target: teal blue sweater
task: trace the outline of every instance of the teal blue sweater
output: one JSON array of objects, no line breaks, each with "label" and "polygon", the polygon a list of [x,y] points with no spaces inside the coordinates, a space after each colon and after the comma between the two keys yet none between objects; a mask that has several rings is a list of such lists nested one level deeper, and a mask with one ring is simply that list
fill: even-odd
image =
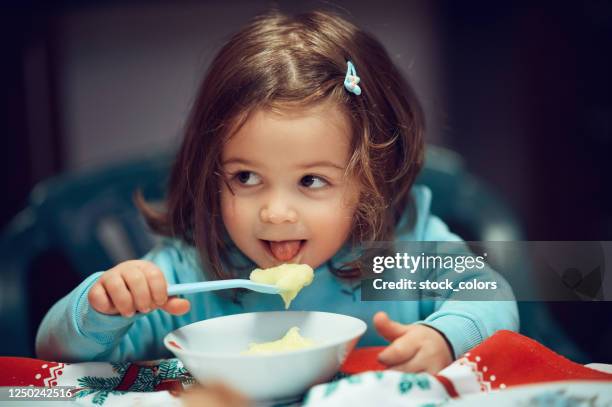
[{"label": "teal blue sweater", "polygon": [[[163,346],[163,338],[168,332],[188,324],[209,318],[238,313],[285,309],[280,296],[249,292],[241,296],[239,301],[232,301],[230,297],[211,292],[185,295],[191,303],[191,311],[181,316],[174,316],[159,310],[126,318],[119,315],[111,316],[99,313],[90,306],[87,297],[88,290],[103,273],[98,271],[90,276],[49,310],[39,328],[36,340],[36,350],[38,358],[68,362],[103,360],[115,361],[155,359],[172,356]],[[377,334],[372,323],[372,317],[378,311],[386,311],[391,319],[404,323],[422,322],[444,333],[450,343],[456,356],[461,355],[500,329],[517,330],[519,325],[516,301],[361,301],[359,286],[336,277],[329,271],[328,264],[316,268],[313,283],[304,289],[291,304],[291,310],[314,310],[340,313],[360,318],[368,324],[368,329],[362,338],[359,346],[384,345],[384,339]],[[408,222],[407,216],[400,220],[396,233],[396,241],[461,241],[440,219],[430,213],[431,193],[427,187],[415,186],[412,191],[416,206],[416,222]],[[167,239],[143,258],[153,262],[163,271],[169,284],[193,282],[205,279],[194,248],[176,240]],[[505,298],[511,297],[511,289],[499,275],[482,275],[481,280],[495,278],[506,293]]]}]

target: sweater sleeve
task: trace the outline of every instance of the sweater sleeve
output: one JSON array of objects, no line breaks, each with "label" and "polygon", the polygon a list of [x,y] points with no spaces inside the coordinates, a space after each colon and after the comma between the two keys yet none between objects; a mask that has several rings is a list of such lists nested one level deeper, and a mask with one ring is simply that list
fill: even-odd
[{"label": "sweater sleeve", "polygon": [[[179,325],[178,318],[158,309],[145,315],[138,313],[129,318],[118,315],[107,315],[98,312],[91,307],[87,298],[89,290],[104,272],[97,272],[88,277],[65,297],[60,300],[48,311],[38,330],[36,338],[36,353],[38,358],[67,362],[98,361],[118,361],[152,359],[163,357],[170,354],[162,346],[163,336]],[[162,270],[169,284],[177,283],[177,268],[181,262],[181,255],[174,246],[167,246],[153,250],[142,259],[154,262]]]},{"label": "sweater sleeve", "polygon": [[[477,345],[497,331],[503,329],[517,331],[519,327],[518,309],[510,286],[503,277],[489,267],[485,267],[482,271],[462,275],[451,270],[444,271],[436,277],[441,281],[447,278],[456,284],[467,278],[471,280],[475,278],[483,282],[496,282],[497,290],[491,300],[484,301],[452,299],[453,294],[444,299],[421,301],[420,308],[423,319],[420,323],[431,326],[444,334],[452,347],[456,358]],[[462,239],[450,231],[444,222],[429,212],[431,193],[426,187],[419,187],[415,192],[417,207],[418,219],[413,231],[415,240],[440,242],[449,241],[456,242],[460,247]],[[465,251],[470,250],[464,245]]]}]

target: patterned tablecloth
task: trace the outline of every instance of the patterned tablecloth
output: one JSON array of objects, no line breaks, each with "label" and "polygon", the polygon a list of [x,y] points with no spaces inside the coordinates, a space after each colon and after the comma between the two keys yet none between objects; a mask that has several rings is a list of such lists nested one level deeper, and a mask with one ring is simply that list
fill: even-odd
[{"label": "patterned tablecloth", "polygon": [[[341,371],[331,382],[314,386],[298,404],[309,406],[425,406],[453,405],[468,401],[472,397],[495,393],[498,398],[505,392],[509,395],[516,394],[509,391],[528,384],[557,383],[555,388],[543,386],[541,393],[526,392],[522,403],[531,406],[607,406],[612,405],[612,374],[577,364],[566,359],[527,337],[508,331],[500,331],[464,355],[437,375],[404,373],[385,370],[375,358],[383,348],[363,348],[353,351],[343,365]],[[153,361],[113,363],[102,362],[66,363],[27,358],[0,357],[0,386],[32,386],[39,387],[76,386],[76,398],[71,403],[77,405],[118,406],[151,405],[182,406],[181,393],[196,382],[178,359],[170,359]]]}]

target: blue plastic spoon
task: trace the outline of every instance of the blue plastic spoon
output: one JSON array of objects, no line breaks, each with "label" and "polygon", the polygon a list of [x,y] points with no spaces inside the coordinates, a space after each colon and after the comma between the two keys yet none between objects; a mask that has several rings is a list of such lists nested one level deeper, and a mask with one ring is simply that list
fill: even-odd
[{"label": "blue plastic spoon", "polygon": [[277,286],[258,283],[245,279],[230,279],[228,280],[220,280],[191,283],[176,284],[168,286],[168,295],[170,296],[182,294],[189,294],[194,293],[236,288],[243,288],[267,294],[279,294],[280,290]]}]

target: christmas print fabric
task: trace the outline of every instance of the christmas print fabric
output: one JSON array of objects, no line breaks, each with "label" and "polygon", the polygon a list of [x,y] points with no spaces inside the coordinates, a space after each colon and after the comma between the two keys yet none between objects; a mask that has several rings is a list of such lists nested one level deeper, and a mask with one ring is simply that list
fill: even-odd
[{"label": "christmas print fabric", "polygon": [[[358,349],[351,353],[334,381],[312,387],[300,403],[307,407],[358,406],[446,406],[459,405],[473,397],[511,394],[510,390],[527,384],[558,383],[556,388],[530,387],[541,392],[526,395],[519,401],[527,405],[612,405],[612,375],[571,362],[531,339],[509,331],[500,331],[436,375],[404,373],[386,370],[375,359],[382,348],[368,348]],[[148,405],[181,406],[179,395],[184,389],[196,382],[178,359],[138,362],[107,363],[103,362],[71,363],[52,362],[27,358],[3,357],[0,361],[0,386],[29,386],[42,387],[75,386],[73,405],[118,406]],[[578,389],[583,393],[576,395],[571,389]]]}]

